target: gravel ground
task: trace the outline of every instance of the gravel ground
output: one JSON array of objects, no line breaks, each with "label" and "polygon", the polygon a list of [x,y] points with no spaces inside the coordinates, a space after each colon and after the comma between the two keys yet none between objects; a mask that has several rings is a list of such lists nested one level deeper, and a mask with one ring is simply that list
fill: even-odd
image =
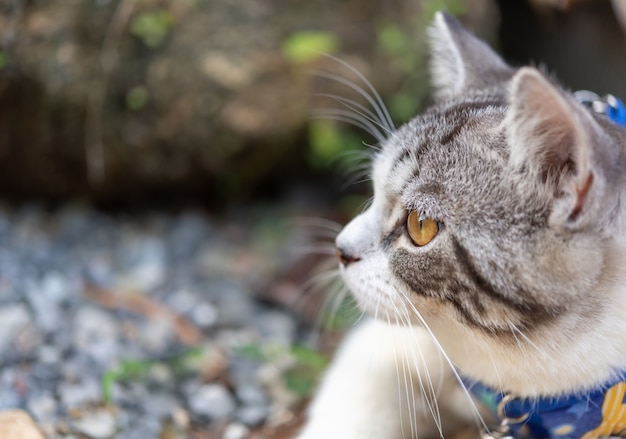
[{"label": "gravel ground", "polygon": [[301,342],[310,340],[310,333],[293,310],[309,307],[286,306],[293,303],[311,260],[302,264],[302,249],[311,245],[310,238],[290,232],[284,211],[235,212],[219,222],[199,210],[177,213],[106,214],[76,205],[51,212],[35,205],[16,208],[0,207],[0,409],[21,408],[29,412],[49,438],[269,438],[288,437],[298,427],[306,398],[325,363],[325,357]]}]

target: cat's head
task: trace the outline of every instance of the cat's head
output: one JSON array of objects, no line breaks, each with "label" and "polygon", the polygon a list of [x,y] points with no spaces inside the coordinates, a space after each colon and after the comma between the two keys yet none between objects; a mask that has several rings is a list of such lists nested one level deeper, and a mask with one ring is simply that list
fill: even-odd
[{"label": "cat's head", "polygon": [[516,70],[449,16],[438,14],[431,29],[433,82],[437,104],[390,135],[373,162],[374,201],[369,208],[346,226],[336,240],[343,276],[360,306],[380,319],[408,323],[420,323],[418,313],[429,322],[460,327],[479,338],[508,343],[522,331],[525,337],[547,328],[592,327],[594,317],[602,314],[622,269],[624,250],[624,214],[621,202],[624,184],[624,134],[610,122],[593,114],[539,70],[527,66]]}]

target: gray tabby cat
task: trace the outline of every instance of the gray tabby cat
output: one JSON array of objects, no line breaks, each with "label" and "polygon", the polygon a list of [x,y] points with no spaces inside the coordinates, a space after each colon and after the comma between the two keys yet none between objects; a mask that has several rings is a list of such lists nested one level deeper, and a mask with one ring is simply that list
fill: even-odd
[{"label": "gray tabby cat", "polygon": [[[373,161],[374,200],[370,207],[346,226],[336,240],[342,275],[361,308],[375,317],[354,329],[338,352],[310,408],[308,420],[299,439],[382,439],[443,437],[475,424],[492,436],[590,438],[615,436],[626,427],[624,400],[626,361],[626,203],[622,202],[626,181],[626,132],[609,119],[586,108],[534,67],[513,68],[446,14],[438,14],[430,31],[433,53],[432,68],[437,104],[390,135]],[[559,419],[535,413],[543,404],[573,400]],[[466,387],[475,385],[497,419],[476,408]],[[538,415],[543,423],[534,431],[530,421]],[[527,408],[513,416],[515,402]],[[582,426],[567,420],[588,417]]]}]

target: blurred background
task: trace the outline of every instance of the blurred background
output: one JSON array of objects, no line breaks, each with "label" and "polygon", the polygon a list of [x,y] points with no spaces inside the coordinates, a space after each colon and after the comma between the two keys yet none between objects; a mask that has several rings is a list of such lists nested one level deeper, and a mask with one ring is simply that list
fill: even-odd
[{"label": "blurred background", "polygon": [[626,2],[617,0],[396,0],[389,2],[343,1],[189,0],[0,0],[0,411],[0,434],[28,413],[46,438],[287,438],[298,430],[307,401],[341,333],[359,318],[336,277],[332,239],[342,225],[363,207],[371,194],[367,180],[367,156],[377,138],[346,123],[345,98],[372,108],[361,92],[374,95],[366,80],[379,92],[397,127],[429,103],[427,28],[436,10],[447,9],[515,66],[529,63],[544,66],[569,89],[587,89],[626,98]]}]

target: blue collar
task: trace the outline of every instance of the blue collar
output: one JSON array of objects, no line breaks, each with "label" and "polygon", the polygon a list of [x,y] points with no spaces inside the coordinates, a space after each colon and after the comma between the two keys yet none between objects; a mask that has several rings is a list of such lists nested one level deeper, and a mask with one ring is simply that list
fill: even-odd
[{"label": "blue collar", "polygon": [[[463,378],[463,383],[474,396],[488,408],[500,425],[499,430],[483,435],[484,438],[505,439],[593,439],[611,436],[626,436],[626,370],[613,380],[592,391],[557,397],[527,398],[516,398],[509,394],[493,390],[481,383]],[[612,95],[608,95],[603,98],[592,92],[584,90],[574,93],[576,100],[595,112],[606,116],[616,124],[626,126],[626,107],[621,100]]]},{"label": "blue collar", "polygon": [[619,125],[626,126],[626,107],[620,99],[612,95],[607,95],[603,98],[593,92],[585,90],[574,92],[574,96],[576,100],[589,108],[594,112],[608,116],[613,122]]},{"label": "blue collar", "polygon": [[506,393],[496,391],[478,382],[464,379],[463,383],[479,402],[485,405],[500,424],[500,429],[484,437],[526,439],[593,439],[611,436],[617,436],[626,432],[626,371],[615,379],[592,391],[559,397],[525,398],[516,398]]}]

